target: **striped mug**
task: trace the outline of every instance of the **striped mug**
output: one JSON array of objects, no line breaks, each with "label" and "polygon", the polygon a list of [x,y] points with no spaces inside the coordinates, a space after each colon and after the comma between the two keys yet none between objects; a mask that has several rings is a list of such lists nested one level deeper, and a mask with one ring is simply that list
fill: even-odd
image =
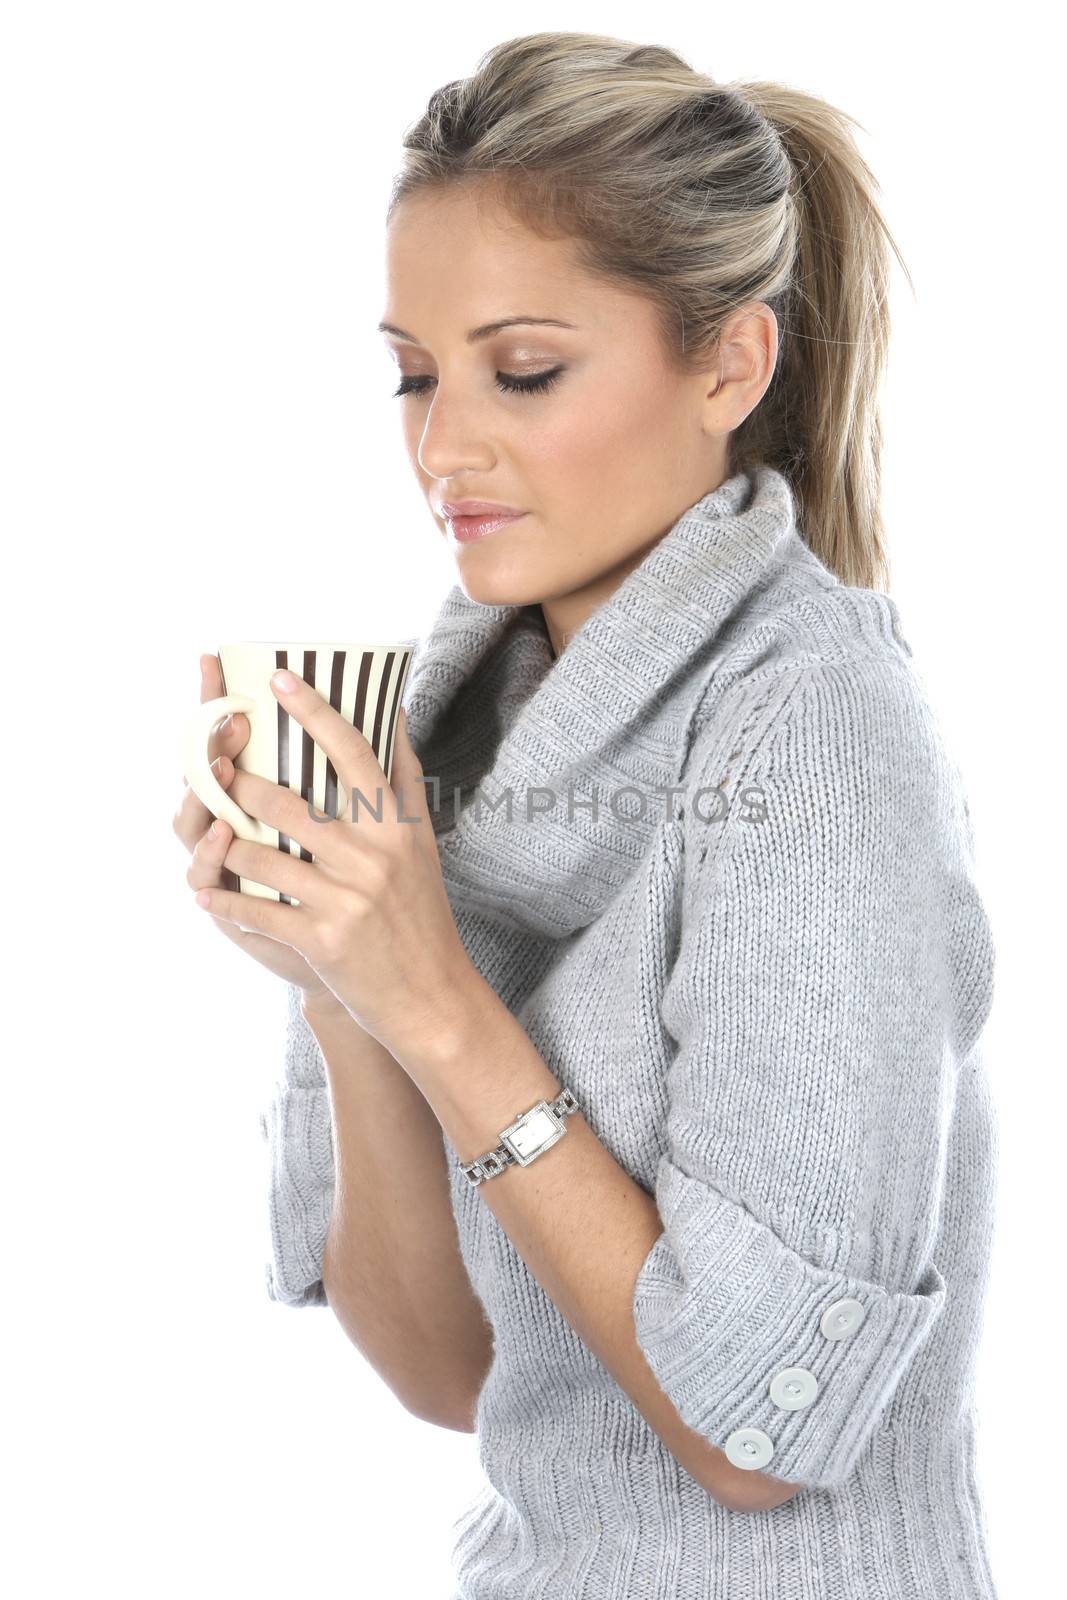
[{"label": "striped mug", "polygon": [[[289,836],[244,812],[220,785],[211,770],[208,752],[211,729],[229,713],[242,712],[251,727],[246,743],[236,756],[235,766],[287,787],[330,818],[350,815],[350,798],[339,781],[333,764],[300,723],[285,710],[272,691],[269,680],[275,670],[287,667],[295,671],[368,740],[389,782],[402,694],[416,640],[391,645],[282,642],[246,642],[222,645],[218,650],[225,695],[201,704],[184,728],[182,744],[183,771],[190,787],[213,815],[228,823],[239,838],[280,848],[309,861],[314,855]],[[297,898],[238,875],[239,891],[296,906]],[[365,801],[377,811],[379,797],[371,792]]]}]

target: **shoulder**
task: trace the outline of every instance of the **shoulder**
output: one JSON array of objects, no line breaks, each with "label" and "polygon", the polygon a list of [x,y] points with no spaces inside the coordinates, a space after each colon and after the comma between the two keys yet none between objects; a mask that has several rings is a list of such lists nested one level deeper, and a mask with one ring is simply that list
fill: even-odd
[{"label": "shoulder", "polygon": [[[686,843],[700,861],[729,849],[778,861],[804,859],[813,865],[843,851],[888,863],[898,851],[947,874],[967,869],[974,847],[964,784],[922,676],[900,631],[896,607],[886,595],[840,584],[764,614],[708,684],[691,729],[684,771]],[[719,826],[708,828],[709,794],[717,797]]]},{"label": "shoulder", "polygon": [[845,783],[862,770],[911,792],[923,774],[943,797],[963,798],[959,775],[925,681],[901,629],[898,609],[891,598],[879,592],[836,582],[761,608],[738,633],[702,684],[690,719],[683,774],[687,783],[737,780],[762,763],[791,772],[796,782],[818,778]]},{"label": "shoulder", "polygon": [[989,1007],[995,950],[976,865],[973,833],[963,780],[911,651],[897,639],[891,602],[866,590],[831,590],[821,604],[806,605],[802,629],[787,615],[772,617],[746,667],[706,707],[707,714],[693,732],[686,772],[682,838],[683,928],[731,927],[740,939],[747,923],[760,928],[761,949],[789,929],[791,949],[819,949],[846,938],[856,947],[877,935],[878,948],[888,954],[895,941],[909,943],[943,978],[958,1000],[961,1038],[975,1038]]}]

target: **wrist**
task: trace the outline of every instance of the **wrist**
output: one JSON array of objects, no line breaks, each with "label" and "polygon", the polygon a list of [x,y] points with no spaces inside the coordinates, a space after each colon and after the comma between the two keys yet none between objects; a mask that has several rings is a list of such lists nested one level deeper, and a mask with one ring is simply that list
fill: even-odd
[{"label": "wrist", "polygon": [[492,1047],[493,1042],[503,1043],[504,1030],[517,1028],[515,1019],[492,987],[473,967],[435,1005],[408,1019],[403,1032],[391,1040],[390,1047],[395,1056],[416,1079],[450,1073],[458,1062],[469,1060],[473,1052]]},{"label": "wrist", "polygon": [[305,1020],[311,1023],[317,1020],[335,1020],[343,1015],[352,1021],[351,1015],[331,990],[309,992],[305,990],[301,992],[300,1008]]}]

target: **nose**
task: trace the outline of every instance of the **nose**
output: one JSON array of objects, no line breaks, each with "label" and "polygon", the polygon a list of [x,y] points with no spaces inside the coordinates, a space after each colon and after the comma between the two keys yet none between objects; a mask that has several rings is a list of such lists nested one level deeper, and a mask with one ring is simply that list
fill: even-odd
[{"label": "nose", "polygon": [[493,467],[495,452],[477,418],[478,407],[474,401],[465,404],[456,396],[444,397],[438,387],[427,408],[416,458],[422,471],[438,481],[452,484],[447,497],[460,498],[465,491],[453,481],[468,473],[483,475]]}]

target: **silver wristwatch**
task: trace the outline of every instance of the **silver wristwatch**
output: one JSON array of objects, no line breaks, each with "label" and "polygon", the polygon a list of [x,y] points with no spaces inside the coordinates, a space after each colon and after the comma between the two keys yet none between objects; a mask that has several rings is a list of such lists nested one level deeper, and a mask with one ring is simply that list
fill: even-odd
[{"label": "silver wristwatch", "polygon": [[527,1165],[558,1141],[566,1131],[565,1117],[580,1109],[570,1090],[564,1089],[552,1102],[541,1100],[524,1113],[517,1114],[516,1120],[499,1133],[500,1145],[472,1161],[459,1164],[472,1186],[496,1175],[510,1164]]}]

